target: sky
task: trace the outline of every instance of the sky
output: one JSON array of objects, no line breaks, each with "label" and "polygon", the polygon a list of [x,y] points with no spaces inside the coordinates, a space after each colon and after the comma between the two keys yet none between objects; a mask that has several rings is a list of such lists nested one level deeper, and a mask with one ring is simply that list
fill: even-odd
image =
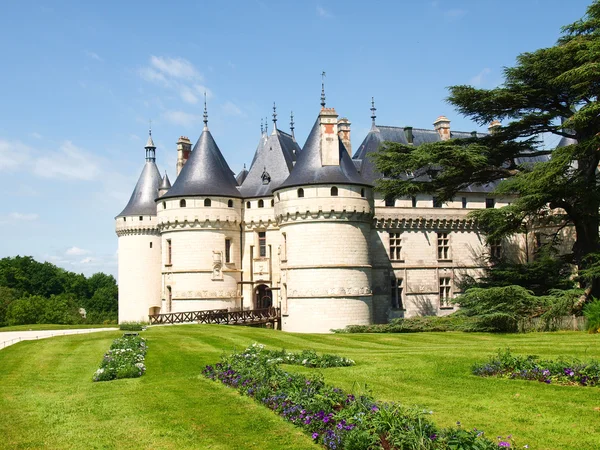
[{"label": "sky", "polygon": [[554,45],[562,27],[582,17],[590,1],[570,0],[493,0],[280,1],[51,1],[3,0],[0,12],[0,178],[4,194],[0,217],[0,257],[27,255],[88,276],[99,271],[117,275],[117,240],[113,220],[126,204],[144,165],[145,147],[150,119],[159,169],[175,181],[176,142],[182,134],[195,143],[202,130],[203,95],[206,91],[210,130],[233,171],[237,173],[251,161],[260,136],[261,119],[272,123],[273,101],[277,107],[278,128],[289,132],[290,112],[294,112],[296,137],[301,146],[318,114],[323,70],[327,104],[352,122],[352,147],[357,149],[371,125],[371,96],[375,101],[378,125],[430,128],[439,114],[449,117],[453,131],[485,130],[461,116],[445,101],[448,86],[464,84],[490,89],[503,83],[502,68],[514,65],[517,54]]}]

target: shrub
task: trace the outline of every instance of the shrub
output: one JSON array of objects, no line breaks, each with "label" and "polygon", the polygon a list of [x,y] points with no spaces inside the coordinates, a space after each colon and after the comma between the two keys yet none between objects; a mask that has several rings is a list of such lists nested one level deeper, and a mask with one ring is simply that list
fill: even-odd
[{"label": "shrub", "polygon": [[223,383],[269,408],[310,435],[315,442],[331,449],[432,449],[497,450],[500,443],[484,438],[482,431],[462,429],[457,422],[458,427],[438,429],[430,420],[430,411],[394,403],[376,402],[369,392],[356,396],[324,383],[322,375],[318,374],[307,376],[296,373],[288,373],[279,367],[279,363],[293,361],[308,365],[300,357],[309,356],[315,361],[336,361],[346,365],[352,360],[334,355],[318,357],[312,350],[295,354],[265,350],[263,345],[254,344],[241,352],[223,356],[221,361],[213,366],[206,366],[202,374],[209,379]]},{"label": "shrub", "polygon": [[586,305],[583,310],[583,314],[587,320],[587,330],[591,333],[600,333],[600,300],[597,299],[592,302]]},{"label": "shrub", "polygon": [[393,319],[389,324],[365,325],[352,325],[348,326],[344,329],[332,330],[336,333],[399,333],[459,331],[481,331],[477,318],[468,317],[463,315],[454,314],[446,316],[430,316]]},{"label": "shrub", "polygon": [[534,355],[522,356],[512,354],[510,349],[498,350],[497,355],[493,356],[485,363],[478,363],[473,366],[472,373],[479,376],[494,376],[515,379],[520,379],[543,382],[547,384],[553,383],[567,385],[600,386],[600,362],[594,360],[587,362],[582,362],[576,359],[540,360]]},{"label": "shrub", "polygon": [[141,331],[145,329],[147,325],[147,323],[143,322],[124,322],[119,325],[120,330],[127,331]]},{"label": "shrub", "polygon": [[114,379],[127,378],[134,378],[142,376],[145,372],[146,368],[144,363],[147,347],[144,339],[137,336],[130,336],[126,335],[121,338],[115,339],[112,344],[109,350],[104,356],[99,369],[93,374],[93,381],[109,381]]}]

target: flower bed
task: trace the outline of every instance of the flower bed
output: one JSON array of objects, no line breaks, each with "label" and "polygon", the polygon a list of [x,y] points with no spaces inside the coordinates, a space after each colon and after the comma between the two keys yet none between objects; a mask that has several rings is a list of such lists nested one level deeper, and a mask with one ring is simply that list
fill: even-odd
[{"label": "flower bed", "polygon": [[138,336],[126,336],[121,338],[115,339],[107,353],[104,356],[99,369],[93,374],[93,381],[109,381],[114,379],[127,378],[134,378],[142,376],[146,370],[144,362],[147,347],[144,339]]},{"label": "flower bed", "polygon": [[[488,450],[514,446],[512,439],[494,441],[487,439],[481,431],[463,429],[458,422],[456,427],[439,429],[430,419],[432,412],[395,403],[377,402],[367,393],[355,396],[335,387],[325,384],[321,374],[307,375],[289,373],[279,367],[280,363],[309,365],[310,358],[304,358],[308,352],[293,354],[284,351],[276,352],[267,350],[261,345],[254,344],[244,351],[225,356],[214,366],[206,366],[202,375],[231,387],[263,404],[310,435],[316,442],[332,449],[442,449]],[[351,360],[331,355],[318,356],[311,351],[312,360],[310,367],[330,367],[354,364]]]},{"label": "flower bed", "polygon": [[498,354],[490,358],[488,362],[475,364],[472,370],[474,375],[483,376],[494,376],[515,379],[534,380],[549,384],[553,383],[567,385],[600,386],[600,362],[596,361],[582,362],[575,359],[566,360],[562,359],[556,360],[540,360],[534,356],[518,356],[511,353],[510,349],[498,350]]}]

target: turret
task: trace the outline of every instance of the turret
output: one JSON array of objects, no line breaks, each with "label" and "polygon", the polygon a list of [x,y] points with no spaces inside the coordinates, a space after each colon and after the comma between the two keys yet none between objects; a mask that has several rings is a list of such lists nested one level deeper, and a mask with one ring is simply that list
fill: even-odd
[{"label": "turret", "polygon": [[328,332],[333,328],[342,328],[351,324],[372,324],[371,268],[369,248],[370,233],[373,214],[372,186],[360,176],[337,131],[338,117],[334,108],[325,108],[323,93],[321,111],[289,177],[275,191],[275,214],[283,237],[281,294],[282,298],[282,328],[288,331],[315,332]]},{"label": "turret", "polygon": [[118,238],[118,271],[119,293],[119,322],[138,321],[148,321],[148,315],[159,312],[161,304],[160,297],[160,257],[161,251],[156,212],[155,200],[157,196],[161,178],[155,163],[155,153],[156,149],[150,132],[145,148],[146,154],[146,161],[144,167],[128,203],[124,209],[116,218],[116,231]]}]

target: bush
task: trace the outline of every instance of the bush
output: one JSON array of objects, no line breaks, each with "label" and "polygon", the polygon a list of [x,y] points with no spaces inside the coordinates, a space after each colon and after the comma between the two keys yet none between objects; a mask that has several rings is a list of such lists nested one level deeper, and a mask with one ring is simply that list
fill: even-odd
[{"label": "bush", "polygon": [[144,322],[124,322],[119,325],[119,329],[125,331],[141,331],[145,329],[148,323]]},{"label": "bush", "polygon": [[597,299],[592,302],[586,305],[583,310],[583,314],[587,320],[587,330],[591,333],[600,333],[600,300]]},{"label": "bush", "polygon": [[402,333],[425,332],[464,331],[481,331],[478,319],[457,314],[445,316],[430,316],[393,319],[389,324],[365,325],[348,325],[345,329],[331,330],[336,333]]},{"label": "bush", "polygon": [[509,349],[498,351],[497,355],[490,357],[489,362],[475,364],[472,369],[472,374],[480,376],[494,376],[515,379],[520,379],[543,382],[547,384],[555,383],[565,385],[600,386],[600,362],[596,361],[582,362],[576,359],[540,360],[535,356],[530,355],[526,356],[513,355]]},{"label": "bush", "polygon": [[142,376],[145,372],[146,368],[144,363],[147,347],[144,339],[137,336],[130,336],[126,335],[121,338],[115,339],[112,344],[108,352],[105,354],[99,369],[93,374],[93,381],[109,381],[114,379],[127,378],[134,378]]},{"label": "bush", "polygon": [[[484,437],[483,432],[456,427],[439,429],[429,418],[430,412],[417,407],[375,401],[369,392],[356,396],[324,383],[322,375],[318,374],[307,376],[297,373],[288,373],[278,366],[288,355],[290,360],[299,361],[302,356],[315,356],[314,352],[308,351],[295,354],[265,350],[264,346],[255,344],[241,352],[222,357],[221,361],[213,366],[206,366],[202,373],[205,377],[223,383],[269,408],[310,435],[315,442],[331,449],[409,449],[432,450],[436,449],[497,450],[499,446],[511,446],[513,442],[495,442]],[[347,358],[332,355],[324,356],[315,358],[326,361],[350,362]]]}]

